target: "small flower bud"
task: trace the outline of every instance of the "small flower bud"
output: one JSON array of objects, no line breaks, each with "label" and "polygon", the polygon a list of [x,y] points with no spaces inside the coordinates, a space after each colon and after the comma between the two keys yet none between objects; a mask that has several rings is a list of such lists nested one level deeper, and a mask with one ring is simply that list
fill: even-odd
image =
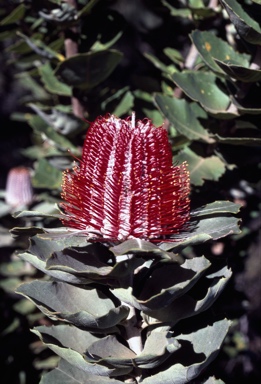
[{"label": "small flower bud", "polygon": [[11,169],[8,174],[6,188],[6,194],[5,199],[7,204],[14,208],[20,206],[29,205],[33,200],[33,192],[31,182],[31,178],[29,169],[25,167],[19,166],[21,167],[16,167]]}]

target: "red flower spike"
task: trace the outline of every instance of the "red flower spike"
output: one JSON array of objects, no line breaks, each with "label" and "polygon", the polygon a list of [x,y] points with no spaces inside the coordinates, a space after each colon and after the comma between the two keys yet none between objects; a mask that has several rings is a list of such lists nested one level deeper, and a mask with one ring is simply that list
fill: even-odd
[{"label": "red flower spike", "polygon": [[100,117],[90,126],[84,143],[82,159],[79,165],[75,166],[72,172],[64,172],[62,197],[64,201],[61,206],[65,213],[62,221],[64,225],[85,231],[91,241],[122,241],[132,238],[138,238],[157,242],[166,241],[166,236],[177,234],[186,227],[190,217],[189,182],[189,176],[186,163],[173,167],[171,148],[169,144],[166,130],[161,127],[155,128],[149,120],[135,121],[134,113],[132,117],[123,120],[113,116]]}]

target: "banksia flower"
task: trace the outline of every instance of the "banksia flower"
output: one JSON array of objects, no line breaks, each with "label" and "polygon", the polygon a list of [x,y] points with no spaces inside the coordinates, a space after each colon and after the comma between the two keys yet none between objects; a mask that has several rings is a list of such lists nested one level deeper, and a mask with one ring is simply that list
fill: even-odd
[{"label": "banksia flower", "polygon": [[149,120],[136,121],[134,115],[124,120],[113,116],[99,117],[90,126],[84,143],[82,158],[79,165],[75,166],[72,171],[64,171],[62,190],[62,197],[64,201],[60,206],[65,211],[62,219],[63,225],[84,231],[90,240],[103,241],[122,241],[132,238],[138,238],[158,242],[168,239],[172,235],[178,234],[185,228],[190,216],[189,207],[189,176],[186,163],[173,167],[171,148],[169,144],[166,130],[162,127],[155,128]]},{"label": "banksia flower", "polygon": [[20,166],[11,169],[8,174],[6,186],[6,195],[5,199],[7,204],[14,208],[17,207],[31,204],[33,200],[33,192],[31,182],[30,170],[25,167]]}]

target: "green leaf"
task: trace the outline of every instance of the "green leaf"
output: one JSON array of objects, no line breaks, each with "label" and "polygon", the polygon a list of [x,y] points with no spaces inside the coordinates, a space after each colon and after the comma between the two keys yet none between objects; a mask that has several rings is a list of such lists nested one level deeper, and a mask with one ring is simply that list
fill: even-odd
[{"label": "green leaf", "polygon": [[115,336],[108,336],[94,343],[87,351],[88,360],[97,363],[105,363],[112,366],[119,367],[117,366],[128,367],[134,366],[148,369],[156,367],[163,362],[173,353],[179,349],[179,343],[173,338],[168,336],[168,332],[152,332],[146,340],[143,351],[139,355],[135,355],[135,353],[128,348],[127,348],[116,339]]},{"label": "green leaf", "polygon": [[183,262],[183,260],[179,258],[179,256],[172,253],[165,252],[156,245],[150,242],[144,240],[136,239],[130,239],[110,248],[110,251],[113,252],[116,257],[127,254],[137,254],[145,258],[149,256],[149,258],[155,257],[179,262]]},{"label": "green leaf", "polygon": [[197,185],[203,185],[205,180],[218,180],[222,176],[225,171],[225,164],[217,156],[213,156],[206,158],[199,156],[187,147],[176,156],[175,159],[178,163],[182,163],[183,161],[187,161],[190,174],[190,179],[192,184]]},{"label": "green leaf", "polygon": [[[114,290],[114,295],[123,302],[143,311],[144,318],[147,324],[165,323],[170,325],[172,327],[182,319],[183,319],[193,316],[206,310],[210,307],[220,294],[225,287],[232,274],[230,270],[226,267],[225,267],[213,274],[206,276],[209,281],[209,287],[205,295],[201,300],[197,300],[191,297],[188,290],[192,287],[195,281],[186,286],[186,282],[182,283],[176,287],[170,287],[170,289],[165,291],[163,305],[158,305],[154,307],[149,301],[146,302],[136,298],[132,292],[131,288],[126,289],[118,288]],[[203,260],[204,262],[204,256],[198,263],[199,267]],[[194,260],[194,265],[196,265],[198,261]],[[173,295],[169,299],[168,295]],[[164,306],[165,302],[169,305]]]},{"label": "green leaf", "polygon": [[185,71],[181,73],[176,73],[171,76],[176,85],[182,89],[189,97],[198,102],[207,111],[218,116],[220,115],[227,114],[227,111],[231,102],[229,96],[220,89],[216,84],[216,77],[213,73],[207,72]]},{"label": "green leaf", "polygon": [[239,213],[241,206],[240,204],[237,204],[230,201],[215,201],[215,202],[207,204],[206,205],[195,210],[191,212],[191,216],[196,218],[210,216],[214,215],[217,216],[224,213],[227,214],[235,214]]},{"label": "green leaf", "polygon": [[114,335],[109,335],[94,342],[87,350],[86,357],[87,361],[97,364],[101,363],[105,363],[111,367],[117,367],[126,368],[130,367],[131,371],[134,366],[134,362],[133,360],[137,355],[130,349],[118,341]]},{"label": "green leaf", "polygon": [[3,217],[11,213],[12,211],[12,207],[11,207],[3,201],[0,200],[0,217]]},{"label": "green leaf", "polygon": [[257,146],[259,147],[261,143],[261,138],[259,137],[221,137],[221,136],[217,134],[215,135],[214,135],[217,141],[218,142],[233,145],[239,146],[237,145],[252,146]]},{"label": "green leaf", "polygon": [[63,151],[68,151],[69,148],[73,153],[78,153],[78,151],[69,140],[62,135],[58,133],[50,126],[51,122],[49,124],[42,118],[45,116],[29,115],[27,118],[29,124],[37,134],[40,134],[45,140],[49,140],[50,144],[57,147]]},{"label": "green leaf", "polygon": [[32,100],[33,97],[34,101],[35,102],[39,101],[37,100],[44,101],[48,100],[49,96],[48,94],[42,86],[38,84],[39,83],[35,80],[33,78],[28,72],[24,72],[16,76],[17,80],[18,83],[25,89],[29,91],[30,97],[23,99],[24,102],[27,102]]},{"label": "green leaf", "polygon": [[32,330],[51,350],[77,368],[82,370],[86,373],[93,375],[104,376],[110,376],[115,371],[104,366],[92,364],[84,359],[83,355],[86,350],[94,341],[99,339],[90,333],[68,325],[58,325],[49,327],[43,326],[37,327]]},{"label": "green leaf", "polygon": [[186,293],[200,278],[210,266],[210,262],[203,256],[202,257],[189,260],[186,260],[182,265],[174,264],[169,262],[159,263],[144,280],[143,287],[139,295],[137,295],[136,299],[140,309],[148,309],[153,310],[163,308],[171,304],[175,300]]},{"label": "green leaf", "polygon": [[178,50],[168,47],[166,49],[165,47],[163,51],[166,56],[176,64],[179,64],[183,62],[184,60],[181,54]]},{"label": "green leaf", "polygon": [[47,268],[50,270],[56,270],[66,272],[76,276],[83,277],[95,281],[102,282],[104,279],[107,284],[119,286],[119,280],[123,285],[126,278],[128,285],[129,281],[129,276],[135,269],[144,263],[144,260],[140,258],[131,258],[118,262],[111,266],[113,259],[113,254],[105,247],[103,247],[98,243],[79,248],[66,248],[60,251],[53,252],[49,259],[47,261]]},{"label": "green leaf", "polygon": [[119,117],[125,114],[130,113],[134,105],[134,97],[131,92],[127,91],[121,99],[120,102],[115,109],[112,114]]},{"label": "green leaf", "polygon": [[172,327],[180,321],[180,320],[194,316],[206,310],[211,306],[221,293],[225,287],[229,280],[232,274],[231,270],[225,267],[219,271],[209,276],[205,276],[210,279],[211,279],[211,283],[207,291],[202,299],[198,300],[190,296],[189,292],[185,294],[173,301],[169,306],[161,308],[154,310],[150,308],[144,309],[144,314],[149,316],[146,319],[148,324],[153,324],[159,322],[167,323]]},{"label": "green leaf", "polygon": [[56,70],[56,74],[61,77],[63,81],[67,84],[71,86],[82,88],[88,90],[92,89],[103,81],[111,74],[122,59],[122,55],[119,51],[113,50],[103,50],[105,51],[92,52],[76,55],[65,60],[59,64]]},{"label": "green leaf", "polygon": [[[50,112],[46,113],[43,109],[40,109],[37,105],[30,103],[29,105],[36,114],[49,126],[51,126],[54,130],[52,133],[50,129],[45,132],[53,139],[58,143],[62,145],[68,145],[73,146],[68,140],[64,138],[64,135],[72,136],[78,133],[83,130],[86,126],[84,122],[80,119],[71,114],[69,114],[61,110],[53,108]],[[56,132],[63,134],[57,137]],[[46,130],[45,129],[42,123],[42,125],[42,131]],[[74,153],[76,153],[76,148],[73,147]],[[38,123],[39,126],[41,123]]]},{"label": "green leaf", "polygon": [[23,4],[21,4],[17,7],[9,14],[3,19],[1,20],[0,25],[1,26],[2,26],[18,22],[20,20],[24,17],[26,9],[26,6]]},{"label": "green leaf", "polygon": [[68,282],[74,284],[90,284],[90,280],[80,276],[75,276],[63,271],[51,271],[46,268],[46,261],[55,251],[59,251],[69,246],[86,246],[87,242],[85,237],[81,236],[77,236],[73,233],[68,232],[65,228],[48,229],[48,234],[44,228],[33,227],[23,230],[17,228],[13,229],[15,234],[22,235],[37,233],[39,233],[30,239],[30,246],[28,252],[20,253],[19,256],[22,260],[26,261],[49,276],[53,277],[58,280]]},{"label": "green leaf", "polygon": [[175,243],[162,243],[159,247],[167,251],[171,250],[174,252],[178,252],[182,249],[188,246],[204,242],[210,240],[215,240],[228,235],[241,233],[238,222],[240,220],[232,215],[239,213],[240,205],[227,201],[216,201],[216,202],[209,204],[191,212],[191,229],[188,233],[184,234],[184,239]]},{"label": "green leaf", "polygon": [[36,271],[32,268],[28,268],[28,264],[27,266],[22,260],[12,260],[14,261],[6,262],[2,262],[0,265],[0,271],[1,275],[9,277],[13,277],[25,275],[29,276],[30,275],[34,275]]},{"label": "green leaf", "polygon": [[70,364],[66,360],[62,359],[61,360],[57,368],[43,375],[41,379],[40,384],[72,384],[97,384],[98,382],[101,384],[120,384],[123,382],[113,379],[99,376],[95,376],[87,373],[85,371],[78,368]]},{"label": "green leaf", "polygon": [[170,75],[177,70],[175,68],[174,66],[168,66],[164,64],[155,56],[149,53],[144,53],[144,55],[153,65],[164,73]]},{"label": "green leaf", "polygon": [[261,80],[261,70],[256,70],[238,65],[232,64],[229,62],[223,62],[219,60],[215,59],[215,61],[221,69],[231,77],[237,80],[244,82],[257,82]]},{"label": "green leaf", "polygon": [[40,217],[55,218],[59,218],[59,219],[63,217],[63,215],[57,211],[57,213],[45,213],[37,211],[31,210],[33,211],[18,211],[13,214],[14,219],[15,218],[28,217]]},{"label": "green leaf", "polygon": [[250,55],[242,54],[235,52],[231,45],[216,36],[213,32],[195,30],[191,33],[190,37],[192,41],[196,47],[202,58],[205,62],[213,71],[221,74],[225,72],[218,66],[215,60],[216,59],[222,62],[228,62],[231,64],[241,65],[245,67],[249,67]]},{"label": "green leaf", "polygon": [[[75,284],[88,284],[92,282],[92,281],[82,277],[78,277],[65,272],[59,271],[54,271],[46,269],[46,262],[40,259],[34,255],[27,252],[23,253],[20,253],[19,256],[21,259],[29,263],[39,270],[41,271],[48,276],[49,276],[59,281],[68,282],[66,283]],[[15,288],[13,290],[17,288],[17,286],[21,284],[21,282],[19,279],[19,284],[16,284]]]},{"label": "green leaf", "polygon": [[33,187],[37,188],[56,189],[61,189],[62,179],[62,172],[59,170],[51,166],[49,162],[43,158],[38,161],[38,162],[35,169],[35,173],[32,179],[32,183]]},{"label": "green leaf", "polygon": [[44,232],[43,228],[38,227],[34,226],[30,227],[15,227],[10,230],[10,232],[14,237],[21,236],[25,236],[30,237],[35,235],[39,233],[43,233]]},{"label": "green leaf", "polygon": [[[93,332],[104,332],[108,329],[113,327],[128,317],[129,307],[119,305],[115,307],[114,303],[104,294],[100,291],[89,287],[78,287],[62,282],[48,282],[36,280],[29,283],[23,284],[16,291],[32,301],[44,314],[54,320],[63,320],[83,329],[92,329]],[[97,306],[98,301],[99,305]]]},{"label": "green leaf", "polygon": [[90,13],[91,13],[91,12],[93,8],[100,0],[90,0],[78,13],[78,18],[83,17],[81,16],[86,15]]},{"label": "green leaf", "polygon": [[166,6],[170,11],[170,14],[175,17],[182,17],[187,18],[191,16],[191,10],[187,8],[176,8],[170,5],[167,1],[163,0],[162,0],[162,4]]},{"label": "green leaf", "polygon": [[177,351],[181,347],[177,340],[170,336],[168,331],[157,332],[157,329],[155,332],[151,331],[145,342],[144,347],[142,351],[134,360],[137,365],[141,368],[148,369],[154,368],[161,364],[172,354]]},{"label": "green leaf", "polygon": [[51,93],[60,95],[65,96],[71,96],[72,94],[72,88],[67,85],[59,81],[55,75],[49,62],[44,63],[46,64],[41,65],[38,69],[42,80],[44,84],[46,89]]},{"label": "green leaf", "polygon": [[227,12],[229,17],[231,21],[235,26],[240,36],[249,43],[254,44],[261,45],[261,28],[258,22],[253,19],[243,8],[236,0],[220,0],[223,6]]},{"label": "green leaf", "polygon": [[191,105],[187,101],[159,94],[156,94],[155,101],[158,107],[162,113],[169,121],[179,133],[187,137],[192,140],[197,140],[204,141],[208,143],[211,143],[215,141],[209,136],[209,134],[198,121],[196,112]]},{"label": "green leaf", "polygon": [[42,40],[43,36],[36,34],[37,37],[39,37],[39,38],[35,38],[35,36],[31,37],[29,37],[18,31],[17,34],[19,36],[23,39],[31,50],[41,57],[45,58],[46,59],[55,59],[62,60],[65,58],[61,54],[52,49],[48,46]]}]

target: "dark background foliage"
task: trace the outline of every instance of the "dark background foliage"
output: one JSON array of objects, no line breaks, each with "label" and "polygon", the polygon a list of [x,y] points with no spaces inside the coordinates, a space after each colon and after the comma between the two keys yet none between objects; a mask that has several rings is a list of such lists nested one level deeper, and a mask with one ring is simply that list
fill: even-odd
[{"label": "dark background foliage", "polygon": [[[31,170],[34,195],[30,208],[51,212],[55,203],[60,201],[61,171],[72,164],[67,148],[78,157],[89,121],[102,114],[113,113],[124,117],[134,109],[138,118],[151,117],[156,125],[164,124],[169,130],[176,161],[187,159],[193,175],[191,197],[192,209],[216,200],[230,200],[241,203],[242,233],[211,243],[196,246],[185,251],[193,255],[204,255],[226,261],[234,273],[225,291],[210,310],[209,314],[233,319],[233,324],[218,357],[207,370],[228,384],[243,382],[256,383],[260,380],[261,314],[260,299],[261,295],[260,226],[260,113],[261,109],[260,74],[260,1],[241,0],[237,2],[136,0],[78,1],[78,18],[74,18],[77,11],[66,2],[46,0],[35,1],[1,0],[0,43],[1,50],[0,97],[1,128],[0,157],[1,221],[0,225],[1,299],[1,337],[0,360],[3,383],[38,383],[42,372],[55,366],[57,361],[29,330],[32,326],[49,322],[31,305],[12,291],[20,282],[38,276],[36,271],[16,259],[13,251],[26,247],[23,239],[13,240],[8,232],[12,227],[32,224],[25,219],[15,219],[10,215],[17,209],[5,203],[4,194],[8,172],[15,166],[25,166]],[[231,62],[222,60],[232,71],[241,66],[256,70],[255,81],[250,80],[249,72],[244,79],[213,68],[197,52],[190,36],[194,30],[211,32],[231,46],[242,56],[237,59],[237,68],[231,68]],[[187,90],[177,74],[186,75],[186,71],[192,71],[195,76],[204,73],[213,77],[204,84],[204,93],[212,85],[217,85],[209,99],[222,107],[210,109],[207,101],[190,95],[195,86],[190,82]],[[250,26],[254,31],[254,41],[249,41],[242,31],[241,37],[222,7],[231,4],[242,4],[250,19]],[[181,105],[172,105],[172,99],[184,102],[187,108],[195,108],[187,123],[194,133],[188,135]],[[79,54],[90,53],[95,62],[86,62],[84,55],[70,67],[67,61],[76,47]],[[107,59],[108,49],[113,49],[117,56]],[[66,9],[54,19],[53,9]],[[201,125],[203,139],[197,136],[197,123]],[[210,173],[205,163],[214,160]],[[106,54],[95,60],[95,52]],[[44,221],[44,226],[55,225],[55,222]],[[202,175],[196,171],[203,162]],[[89,71],[80,73],[85,64]],[[231,99],[226,106],[226,95]],[[70,83],[72,78],[79,83]],[[74,108],[71,95],[76,103]]]}]

